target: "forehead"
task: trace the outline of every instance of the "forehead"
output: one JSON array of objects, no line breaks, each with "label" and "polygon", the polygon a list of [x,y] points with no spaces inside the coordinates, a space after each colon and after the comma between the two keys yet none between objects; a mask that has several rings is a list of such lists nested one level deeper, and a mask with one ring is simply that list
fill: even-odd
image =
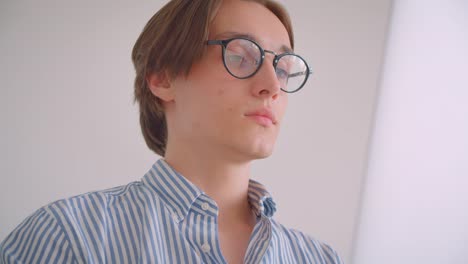
[{"label": "forehead", "polygon": [[289,51],[291,46],[289,40],[288,32],[278,17],[264,6],[258,3],[252,1],[232,0],[224,0],[217,12],[215,17],[210,25],[209,34],[209,39],[222,39],[239,36],[247,36],[261,45],[263,48],[276,51]]}]

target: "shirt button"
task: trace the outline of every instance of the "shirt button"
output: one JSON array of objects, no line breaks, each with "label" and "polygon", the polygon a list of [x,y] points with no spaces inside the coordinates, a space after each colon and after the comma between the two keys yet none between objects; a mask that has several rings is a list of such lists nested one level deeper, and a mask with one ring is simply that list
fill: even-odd
[{"label": "shirt button", "polygon": [[178,219],[178,215],[175,213],[174,214],[173,212],[172,217],[176,222]]},{"label": "shirt button", "polygon": [[208,203],[204,202],[203,204],[202,202],[201,208],[204,210],[208,210],[209,208],[209,207]]},{"label": "shirt button", "polygon": [[202,245],[201,248],[204,253],[206,253],[210,251],[211,249],[210,245],[206,243]]}]

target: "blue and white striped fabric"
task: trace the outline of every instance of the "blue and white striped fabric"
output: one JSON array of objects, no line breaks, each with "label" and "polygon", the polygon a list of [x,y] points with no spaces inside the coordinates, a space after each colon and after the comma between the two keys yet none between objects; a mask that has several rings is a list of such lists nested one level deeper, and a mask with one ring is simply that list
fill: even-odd
[{"label": "blue and white striped fabric", "polygon": [[[216,227],[218,210],[216,203],[198,188],[160,159],[153,166],[141,181],[103,191],[93,192],[54,202],[38,210],[19,225],[0,245],[0,263],[226,263],[221,253]],[[286,228],[272,218],[276,208],[272,198],[260,183],[250,180],[248,199],[258,218],[245,257],[245,263],[342,263],[336,252],[329,246],[311,238],[298,231]]]}]

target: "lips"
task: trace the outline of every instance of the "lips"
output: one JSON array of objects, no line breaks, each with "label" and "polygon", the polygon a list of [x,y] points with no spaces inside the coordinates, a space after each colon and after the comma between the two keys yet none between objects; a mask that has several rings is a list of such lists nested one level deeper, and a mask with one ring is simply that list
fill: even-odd
[{"label": "lips", "polygon": [[263,108],[252,111],[244,115],[252,119],[261,125],[265,126],[272,125],[276,125],[277,121],[276,117],[275,116],[272,111],[266,108]]}]

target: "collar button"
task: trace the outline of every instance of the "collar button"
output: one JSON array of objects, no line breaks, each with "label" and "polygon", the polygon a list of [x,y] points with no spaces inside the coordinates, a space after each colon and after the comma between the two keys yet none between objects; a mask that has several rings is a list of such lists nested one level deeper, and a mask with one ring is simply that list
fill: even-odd
[{"label": "collar button", "polygon": [[206,253],[210,251],[211,249],[210,245],[206,243],[202,245],[201,248],[204,253]]},{"label": "collar button", "polygon": [[177,213],[173,212],[175,213],[172,213],[172,216],[173,220],[178,221],[178,217]]}]

